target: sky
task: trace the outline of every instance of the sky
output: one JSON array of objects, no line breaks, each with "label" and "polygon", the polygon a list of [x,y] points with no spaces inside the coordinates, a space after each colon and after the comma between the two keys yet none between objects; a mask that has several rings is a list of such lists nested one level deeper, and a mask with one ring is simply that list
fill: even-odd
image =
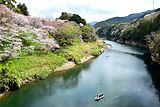
[{"label": "sky", "polygon": [[[17,0],[17,2],[24,3],[27,5],[28,9],[29,12],[31,16],[41,17],[48,18],[54,18],[54,19],[60,16],[61,14],[61,12],[67,12],[71,13],[78,14],[88,22],[99,21],[106,20],[106,19],[118,16],[126,16],[132,13],[144,12],[143,11],[154,9],[153,8],[153,0]],[[155,3],[154,8],[159,8],[160,6],[160,0],[154,0]]]}]

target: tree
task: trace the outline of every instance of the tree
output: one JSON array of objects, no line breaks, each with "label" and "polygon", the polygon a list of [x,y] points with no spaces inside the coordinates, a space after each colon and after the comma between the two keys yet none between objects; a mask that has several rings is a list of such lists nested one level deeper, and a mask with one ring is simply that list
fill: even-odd
[{"label": "tree", "polygon": [[160,31],[156,31],[158,32],[152,32],[151,35],[149,35],[147,39],[149,40],[147,41],[149,44],[149,48],[152,56],[152,60],[159,63],[160,65]]},{"label": "tree", "polygon": [[78,14],[73,14],[65,12],[62,12],[61,17],[60,15],[59,19],[72,21],[76,22],[78,24],[83,23],[81,24],[86,25],[86,23],[85,19],[81,18]]},{"label": "tree", "polygon": [[155,10],[155,12],[159,12],[160,10],[160,8],[159,8]]},{"label": "tree", "polygon": [[62,27],[58,29],[59,31],[60,32],[55,35],[55,39],[59,42],[60,45],[64,47],[70,45],[72,45],[73,44],[77,37],[79,37],[80,33],[80,30],[78,24],[77,24],[74,22],[68,22],[70,23],[65,23]]},{"label": "tree", "polygon": [[89,25],[86,25],[81,27],[81,31],[82,39],[86,42],[93,42],[97,40],[97,37],[95,31],[93,27]]},{"label": "tree", "polygon": [[86,25],[86,21],[83,19],[77,14],[73,14],[72,17],[70,17],[69,21],[73,21],[79,24],[82,23],[84,25]]},{"label": "tree", "polygon": [[64,20],[69,20],[71,16],[68,16],[70,15],[66,12],[62,12],[61,16],[58,18]]},{"label": "tree", "polygon": [[30,15],[29,14],[27,6],[23,3],[24,4],[19,3],[17,6],[17,11],[15,12],[22,14],[26,16]]},{"label": "tree", "polygon": [[12,9],[13,8],[15,8],[15,4],[13,3],[16,3],[16,0],[0,0],[0,3],[3,4]]}]

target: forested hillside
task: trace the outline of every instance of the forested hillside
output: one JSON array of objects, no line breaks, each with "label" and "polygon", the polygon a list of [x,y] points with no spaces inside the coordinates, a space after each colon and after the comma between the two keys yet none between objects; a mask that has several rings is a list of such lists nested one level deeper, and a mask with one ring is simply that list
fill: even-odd
[{"label": "forested hillside", "polygon": [[160,64],[160,28],[160,14],[157,8],[156,12],[154,12],[150,14],[146,15],[143,17],[135,21],[131,22],[127,22],[113,25],[107,26],[103,26],[97,29],[97,31],[100,36],[100,37],[104,37],[110,40],[116,41],[121,43],[133,45],[142,46],[150,49],[151,54],[152,56],[152,60]]},{"label": "forested hillside", "polygon": [[129,16],[121,17],[115,17],[108,19],[104,21],[97,22],[94,26],[96,28],[108,26],[112,26],[111,25],[125,22],[131,22],[140,18],[144,17],[144,16],[153,12],[155,11],[153,10],[149,10],[147,11],[138,13],[127,15]]}]

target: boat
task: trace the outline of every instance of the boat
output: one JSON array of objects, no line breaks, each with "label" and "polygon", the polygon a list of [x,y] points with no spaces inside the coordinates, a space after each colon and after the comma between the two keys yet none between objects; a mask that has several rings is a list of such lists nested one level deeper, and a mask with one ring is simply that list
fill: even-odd
[{"label": "boat", "polygon": [[96,94],[95,101],[99,102],[98,101],[104,98],[104,94],[102,93],[97,95]]}]

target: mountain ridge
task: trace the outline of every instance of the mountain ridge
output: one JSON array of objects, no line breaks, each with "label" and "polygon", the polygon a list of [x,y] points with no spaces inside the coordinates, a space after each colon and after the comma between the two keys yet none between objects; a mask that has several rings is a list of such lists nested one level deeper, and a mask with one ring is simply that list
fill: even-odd
[{"label": "mountain ridge", "polygon": [[129,15],[122,17],[116,17],[110,18],[106,20],[102,21],[99,22],[94,25],[95,28],[106,26],[111,26],[109,25],[116,24],[126,22],[130,22],[138,19],[143,17],[148,14],[155,12],[155,10],[148,10],[143,12],[130,14]]}]

